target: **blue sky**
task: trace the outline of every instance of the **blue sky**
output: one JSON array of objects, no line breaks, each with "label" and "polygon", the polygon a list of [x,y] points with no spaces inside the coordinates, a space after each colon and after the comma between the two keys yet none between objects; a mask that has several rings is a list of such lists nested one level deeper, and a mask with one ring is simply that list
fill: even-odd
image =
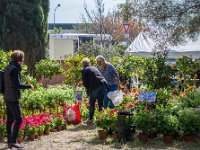
[{"label": "blue sky", "polygon": [[[88,9],[93,10],[91,9],[95,9],[95,0],[50,0],[50,9],[48,21],[49,23],[53,23],[54,17],[54,10],[58,3],[62,5],[56,10],[56,23],[76,23],[81,22],[80,17],[81,15],[79,14],[84,13],[83,5],[85,1],[88,6]],[[105,7],[105,11],[111,10],[117,6],[117,4],[123,3],[127,0],[104,0]]]}]

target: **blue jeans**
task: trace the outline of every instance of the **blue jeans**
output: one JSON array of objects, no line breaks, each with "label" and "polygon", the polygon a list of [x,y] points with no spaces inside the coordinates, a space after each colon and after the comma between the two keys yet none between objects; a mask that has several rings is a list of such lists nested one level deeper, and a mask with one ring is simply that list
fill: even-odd
[{"label": "blue jeans", "polygon": [[118,89],[118,85],[117,84],[115,85],[108,85],[107,90],[106,90],[103,102],[103,105],[105,109],[109,106],[109,108],[113,109],[114,108],[115,108],[114,104],[112,103],[111,98],[110,100],[107,96],[108,92],[115,91]]},{"label": "blue jeans", "polygon": [[90,98],[89,105],[90,103],[89,114],[89,119],[92,120],[94,115],[95,109],[95,104],[96,100],[98,101],[98,105],[99,111],[101,111],[103,107],[103,99],[105,94],[106,88],[105,86],[102,86],[97,88],[91,93]]}]

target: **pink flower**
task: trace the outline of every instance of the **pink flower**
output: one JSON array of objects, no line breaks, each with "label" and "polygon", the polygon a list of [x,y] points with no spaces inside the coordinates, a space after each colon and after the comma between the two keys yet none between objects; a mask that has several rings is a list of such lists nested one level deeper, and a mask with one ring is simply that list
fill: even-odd
[{"label": "pink flower", "polygon": [[44,118],[42,118],[41,121],[43,124],[46,124],[47,122],[48,121]]},{"label": "pink flower", "polygon": [[44,117],[46,115],[42,113],[37,116],[40,118],[40,119]]},{"label": "pink flower", "polygon": [[67,106],[65,101],[64,103],[63,101],[63,107]]},{"label": "pink flower", "polygon": [[25,125],[24,120],[20,126],[20,130],[24,131],[25,127]]}]

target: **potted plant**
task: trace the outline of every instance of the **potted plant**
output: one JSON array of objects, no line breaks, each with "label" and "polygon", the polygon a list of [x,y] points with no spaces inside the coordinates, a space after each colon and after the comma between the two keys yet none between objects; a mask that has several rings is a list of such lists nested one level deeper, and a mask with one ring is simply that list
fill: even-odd
[{"label": "potted plant", "polygon": [[97,113],[96,115],[96,119],[95,122],[97,126],[98,130],[98,133],[99,139],[106,139],[108,135],[108,133],[106,131],[107,118],[106,117],[106,112],[107,111],[103,110],[102,111]]},{"label": "potted plant", "polygon": [[135,116],[135,121],[136,129],[140,131],[138,138],[139,136],[139,140],[143,142],[147,142],[150,135],[155,133],[157,132],[156,123],[156,117],[154,112],[149,112],[142,111],[138,112]]},{"label": "potted plant", "polygon": [[41,136],[44,134],[45,125],[41,124],[43,125],[39,125],[38,128],[38,135]]},{"label": "potted plant", "polygon": [[53,120],[50,124],[50,132],[55,132],[56,131],[55,126],[56,128],[56,125],[54,121]]},{"label": "potted plant", "polygon": [[0,142],[2,142],[3,141],[5,136],[6,136],[6,125],[4,121],[2,120],[0,120]]},{"label": "potted plant", "polygon": [[55,128],[58,130],[56,131],[61,131],[62,129],[62,127],[64,120],[63,116],[58,114],[54,114],[54,118]]},{"label": "potted plant", "polygon": [[46,123],[44,129],[44,133],[45,135],[49,135],[50,133],[51,123],[47,122],[49,123]]},{"label": "potted plant", "polygon": [[98,128],[100,128],[99,132],[98,130],[99,138],[101,139],[105,139],[108,135],[109,132],[110,134],[114,131],[116,131],[117,115],[117,110],[112,110],[108,109],[97,113],[96,116],[96,124]]},{"label": "potted plant", "polygon": [[35,71],[37,78],[38,78],[42,79],[41,78],[46,82],[44,83],[42,83],[46,86],[50,80],[55,75],[59,75],[63,73],[63,70],[60,64],[58,63],[60,62],[53,61],[49,59],[44,59],[42,60],[35,65]]},{"label": "potted plant", "polygon": [[62,125],[61,123],[62,130],[66,130],[67,128],[67,124],[66,120],[62,119]]},{"label": "potted plant", "polygon": [[195,113],[195,112],[187,110],[188,111],[184,111],[180,112],[178,119],[179,119],[180,125],[180,129],[183,133],[185,140],[190,142],[195,140],[197,132],[198,134],[200,130],[200,117],[196,114]]},{"label": "potted plant", "polygon": [[114,140],[118,140],[119,138],[119,133],[117,129],[117,113],[118,111],[114,109],[110,110],[108,110],[108,112],[107,116],[108,122],[110,122],[108,126],[107,125],[107,130],[108,134],[110,131],[112,133],[112,137]]},{"label": "potted plant", "polygon": [[162,129],[160,132],[164,134],[163,137],[164,142],[168,144],[174,143],[173,142],[173,138],[174,134],[176,134],[178,132],[179,122],[176,116],[174,116],[170,114],[165,114],[167,115],[163,116],[162,124],[160,124]]},{"label": "potted plant", "polygon": [[28,140],[33,141],[35,138],[35,136],[37,132],[36,126],[27,124],[25,126],[25,130],[24,130],[27,137],[28,135]]},{"label": "potted plant", "polygon": [[23,142],[24,138],[24,131],[23,131],[20,129],[17,139],[17,141],[19,144]]}]

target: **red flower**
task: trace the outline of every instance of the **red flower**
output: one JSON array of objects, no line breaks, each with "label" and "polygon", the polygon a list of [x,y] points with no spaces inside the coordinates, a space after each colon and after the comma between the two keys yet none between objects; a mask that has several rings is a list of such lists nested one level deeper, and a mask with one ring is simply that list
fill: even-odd
[{"label": "red flower", "polygon": [[122,112],[130,112],[127,110],[122,110]]},{"label": "red flower", "polygon": [[42,113],[37,116],[40,118],[40,119],[44,117],[46,115]]},{"label": "red flower", "polygon": [[110,110],[109,115],[112,115],[118,112],[118,111],[114,109],[115,110]]},{"label": "red flower", "polygon": [[133,93],[137,92],[137,90],[138,89],[134,88],[132,90]]},{"label": "red flower", "polygon": [[103,113],[104,111],[104,109],[103,109],[99,112]]},{"label": "red flower", "polygon": [[129,103],[128,106],[129,108],[133,108],[131,107],[135,106],[131,103]]},{"label": "red flower", "polygon": [[63,109],[63,113],[66,113],[67,109],[65,106]]},{"label": "red flower", "polygon": [[63,107],[67,106],[65,101],[64,103],[63,101]]}]

